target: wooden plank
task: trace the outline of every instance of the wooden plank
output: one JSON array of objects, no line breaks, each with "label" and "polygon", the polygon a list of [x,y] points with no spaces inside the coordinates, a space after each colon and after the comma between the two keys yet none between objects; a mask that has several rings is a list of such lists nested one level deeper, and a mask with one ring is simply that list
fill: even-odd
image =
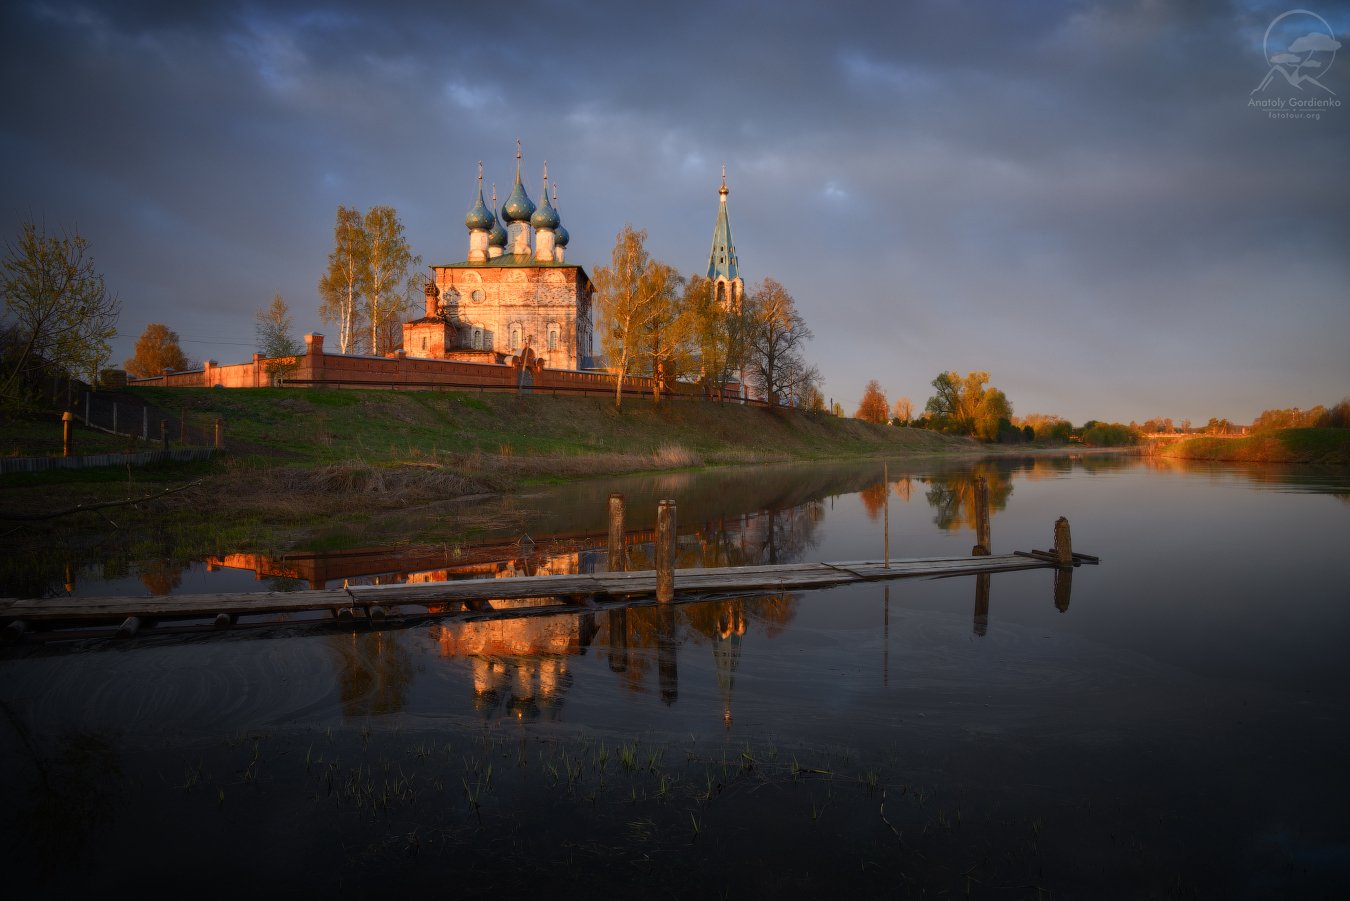
[{"label": "wooden plank", "polygon": [[[143,598],[127,597],[0,600],[0,618],[13,621],[82,623],[96,621],[117,622],[133,616],[148,620],[183,618],[213,618],[220,627],[241,615],[273,614],[325,610],[350,618],[359,610],[372,622],[394,612],[399,605],[446,606],[461,604],[468,614],[492,611],[491,600],[559,598],[560,604],[541,607],[547,610],[586,597],[598,605],[617,599],[654,596],[657,590],[656,571],[647,571],[476,579],[408,584],[357,586],[309,591],[241,593]],[[821,588],[863,581],[949,576],[1049,567],[1054,563],[1045,552],[1020,552],[979,557],[931,557],[881,561],[859,561],[680,569],[673,574],[676,595],[711,595]]]}]

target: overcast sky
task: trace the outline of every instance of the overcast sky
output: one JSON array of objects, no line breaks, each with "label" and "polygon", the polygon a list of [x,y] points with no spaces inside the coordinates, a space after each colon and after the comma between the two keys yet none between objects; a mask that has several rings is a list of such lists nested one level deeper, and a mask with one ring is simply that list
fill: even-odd
[{"label": "overcast sky", "polygon": [[[240,362],[254,351],[254,312],[281,292],[296,313],[298,332],[321,331],[316,286],[331,248],[336,206],[394,205],[426,264],[464,261],[478,159],[504,199],[514,173],[515,138],[523,140],[527,189],[537,202],[544,159],[557,183],[570,260],[591,269],[605,261],[624,223],[648,230],[650,253],[686,273],[706,270],[722,163],[727,166],[734,240],[748,285],[770,276],[790,290],[815,336],[807,352],[824,377],[823,392],[853,412],[869,378],[921,408],[939,371],[987,369],[1019,413],[1057,413],[1075,421],[1221,417],[1245,423],[1265,408],[1333,403],[1350,392],[1350,46],[1311,58],[1318,85],[1279,79],[1252,95],[1292,38],[1324,29],[1308,15],[1288,17],[1266,34],[1284,3],[684,3],[657,12],[640,3],[115,3],[9,0],[0,13],[0,218],[7,242],[27,216],[83,234],[123,307],[113,358],[123,360],[148,321],[176,329],[190,358]],[[1274,119],[1248,99],[1338,99],[1316,119]],[[1302,0],[1345,43],[1350,7]]]}]

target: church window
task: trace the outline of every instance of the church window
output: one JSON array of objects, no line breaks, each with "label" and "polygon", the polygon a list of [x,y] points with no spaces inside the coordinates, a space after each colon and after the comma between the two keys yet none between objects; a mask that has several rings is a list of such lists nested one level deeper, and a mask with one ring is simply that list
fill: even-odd
[{"label": "church window", "polygon": [[476,350],[483,350],[483,329],[475,326],[472,331],[471,344],[472,348]]},{"label": "church window", "polygon": [[548,331],[547,347],[549,351],[557,350],[559,343],[560,329],[558,325],[554,323],[550,323]]},{"label": "church window", "polygon": [[428,349],[428,341],[427,337],[423,336],[422,341],[421,349],[425,351]]},{"label": "church window", "polygon": [[510,330],[510,349],[514,352],[520,350],[521,344],[521,330],[519,326],[512,326]]}]

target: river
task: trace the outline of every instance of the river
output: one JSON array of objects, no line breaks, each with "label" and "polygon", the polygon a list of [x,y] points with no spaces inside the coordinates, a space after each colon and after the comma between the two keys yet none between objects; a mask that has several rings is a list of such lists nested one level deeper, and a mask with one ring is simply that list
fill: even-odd
[{"label": "river", "polygon": [[80,594],[191,592],[574,571],[603,567],[606,496],[625,494],[631,567],[648,566],[657,500],[677,500],[680,567],[872,559],[971,553],[973,478],[989,482],[994,552],[1049,547],[1055,518],[1069,518],[1075,549],[1101,557],[1100,566],[855,585],[713,601],[502,620],[427,617],[378,629],[289,621],[219,633],[27,644],[0,652],[0,783],[7,801],[0,822],[19,894],[162,889],[211,896],[250,892],[361,897],[404,889],[478,898],[543,888],[558,896],[645,890],[669,897],[958,894],[980,897],[1328,897],[1350,887],[1350,783],[1343,756],[1350,741],[1350,471],[1199,465],[1137,457],[1086,456],[955,464],[876,464],[796,465],[579,483],[515,497],[516,526],[456,547],[372,549],[274,559],[231,553],[166,573],[145,562],[119,574],[76,566],[69,589]]}]

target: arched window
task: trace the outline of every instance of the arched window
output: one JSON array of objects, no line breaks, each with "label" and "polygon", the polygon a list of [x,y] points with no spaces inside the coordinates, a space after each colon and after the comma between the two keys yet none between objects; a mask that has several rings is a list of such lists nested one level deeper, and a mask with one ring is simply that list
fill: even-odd
[{"label": "arched window", "polygon": [[425,336],[422,337],[421,349],[424,351],[428,349],[428,338]]},{"label": "arched window", "polygon": [[547,348],[551,351],[557,350],[559,345],[560,333],[560,326],[556,323],[550,323],[548,327]]},{"label": "arched window", "polygon": [[716,298],[718,306],[724,306],[726,302],[726,297],[725,293],[726,287],[725,282],[719,281],[716,287]]},{"label": "arched window", "polygon": [[510,329],[510,349],[513,353],[519,351],[521,346],[521,327],[518,325],[512,325]]},{"label": "arched window", "polygon": [[471,347],[476,350],[483,350],[483,340],[484,336],[483,329],[479,327],[474,327],[472,330],[471,341]]}]

